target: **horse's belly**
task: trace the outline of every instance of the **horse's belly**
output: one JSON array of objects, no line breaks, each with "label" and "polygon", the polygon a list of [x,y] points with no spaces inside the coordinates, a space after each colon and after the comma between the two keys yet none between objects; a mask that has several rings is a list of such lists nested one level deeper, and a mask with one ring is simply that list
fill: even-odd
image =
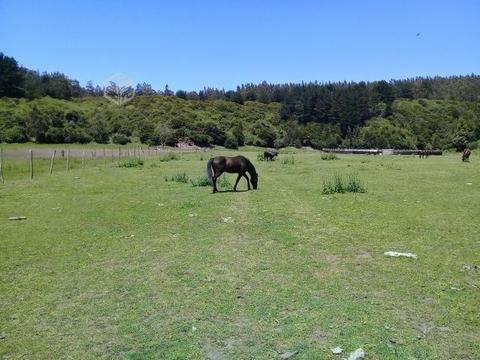
[{"label": "horse's belly", "polygon": [[225,172],[230,173],[239,173],[239,170],[237,169],[225,169]]}]

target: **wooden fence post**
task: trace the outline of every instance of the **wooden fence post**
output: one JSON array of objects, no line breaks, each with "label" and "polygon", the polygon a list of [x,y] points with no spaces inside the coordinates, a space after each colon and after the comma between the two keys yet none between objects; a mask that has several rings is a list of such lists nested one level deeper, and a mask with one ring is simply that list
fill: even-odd
[{"label": "wooden fence post", "polygon": [[104,147],[103,151],[104,165],[105,168],[107,165],[106,153],[106,149]]},{"label": "wooden fence post", "polygon": [[85,166],[85,150],[83,150],[82,153],[82,168],[86,167]]},{"label": "wooden fence post", "polygon": [[69,157],[70,151],[71,150],[67,149],[66,156],[66,172],[70,171],[69,170]]},{"label": "wooden fence post", "polygon": [[57,150],[54,150],[51,158],[50,167],[49,171],[50,175],[52,174],[53,170],[54,162],[56,151]]},{"label": "wooden fence post", "polygon": [[29,151],[29,156],[30,172],[30,179],[33,179],[34,174],[33,163],[33,152],[31,148]]},{"label": "wooden fence post", "polygon": [[5,181],[3,173],[3,147],[0,147],[0,180],[2,181],[2,185]]}]

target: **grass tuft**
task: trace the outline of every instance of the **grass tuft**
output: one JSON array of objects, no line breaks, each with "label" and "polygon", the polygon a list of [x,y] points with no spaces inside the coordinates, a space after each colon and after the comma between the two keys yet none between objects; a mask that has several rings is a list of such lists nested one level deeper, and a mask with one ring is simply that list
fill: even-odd
[{"label": "grass tuft", "polygon": [[138,158],[134,158],[130,159],[127,159],[119,161],[118,166],[118,167],[129,168],[139,167],[143,167],[144,163],[144,162],[142,159]]},{"label": "grass tuft", "polygon": [[339,160],[339,157],[334,153],[325,153],[321,155],[321,159],[324,160]]},{"label": "grass tuft", "polygon": [[210,182],[207,176],[201,176],[196,179],[190,179],[192,186],[197,187],[201,187],[210,186]]},{"label": "grass tuft", "polygon": [[164,162],[172,161],[176,160],[180,160],[180,156],[177,154],[170,152],[164,154],[159,157],[159,161]]},{"label": "grass tuft", "polygon": [[182,173],[178,173],[175,175],[169,178],[166,176],[165,175],[164,180],[167,182],[172,181],[170,182],[187,183],[189,182],[189,178],[187,174],[184,172]]},{"label": "grass tuft", "polygon": [[330,178],[323,181],[322,194],[326,195],[338,193],[345,193],[349,192],[356,193],[366,193],[366,188],[360,178],[357,174],[349,174],[345,176],[337,173]]},{"label": "grass tuft", "polygon": [[217,183],[217,187],[218,187],[223,190],[227,190],[232,188],[232,185],[228,179],[225,175],[225,174],[218,178]]},{"label": "grass tuft", "polygon": [[294,156],[289,156],[282,159],[282,164],[287,165],[293,165],[295,164],[295,160]]}]

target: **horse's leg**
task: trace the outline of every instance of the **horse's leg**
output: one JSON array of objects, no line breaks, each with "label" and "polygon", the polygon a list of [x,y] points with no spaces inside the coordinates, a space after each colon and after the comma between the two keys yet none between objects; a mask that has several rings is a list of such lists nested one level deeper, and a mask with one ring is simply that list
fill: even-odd
[{"label": "horse's leg", "polygon": [[233,190],[236,191],[237,191],[237,186],[239,182],[240,178],[241,180],[242,175],[243,174],[239,173],[234,186]]},{"label": "horse's leg", "polygon": [[218,190],[216,184],[218,177],[220,177],[222,175],[223,171],[221,170],[216,170],[212,178],[213,180],[213,188],[214,186],[213,193],[218,192]]},{"label": "horse's leg", "polygon": [[248,190],[252,189],[250,187],[250,182],[248,177],[245,173],[241,175],[245,177],[247,181],[248,189]]}]

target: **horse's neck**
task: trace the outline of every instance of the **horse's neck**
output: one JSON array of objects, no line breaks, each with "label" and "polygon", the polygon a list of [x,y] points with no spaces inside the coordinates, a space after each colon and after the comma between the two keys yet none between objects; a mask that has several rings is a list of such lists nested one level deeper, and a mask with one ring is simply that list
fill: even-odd
[{"label": "horse's neck", "polygon": [[256,171],[252,163],[250,162],[248,162],[247,171],[252,175],[256,175]]}]

